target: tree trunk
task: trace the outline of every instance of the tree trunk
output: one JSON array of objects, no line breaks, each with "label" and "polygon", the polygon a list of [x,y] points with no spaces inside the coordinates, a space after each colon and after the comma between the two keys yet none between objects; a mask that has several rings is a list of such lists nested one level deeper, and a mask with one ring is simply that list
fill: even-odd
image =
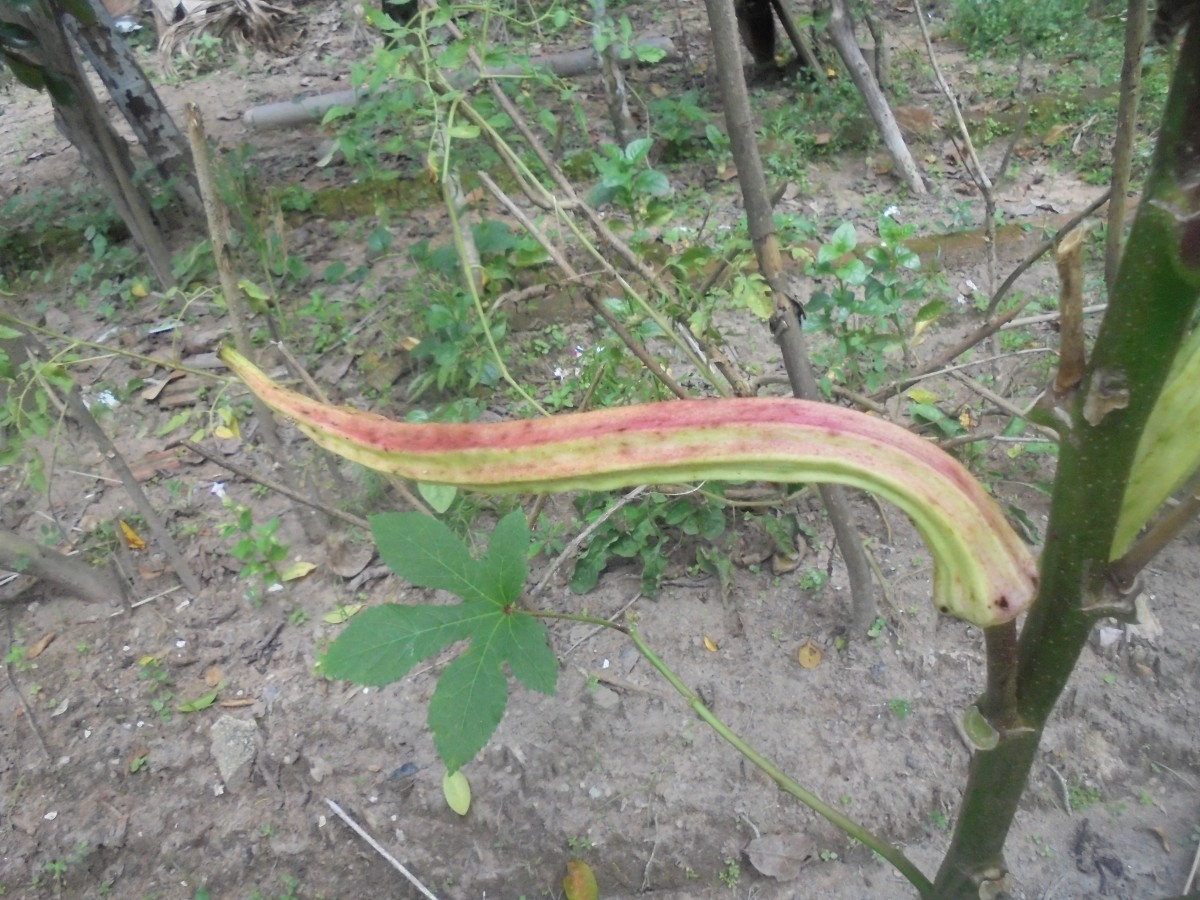
[{"label": "tree trunk", "polygon": [[126,598],[127,590],[113,572],[91,566],[81,558],[67,556],[0,527],[0,566],[46,582],[61,590],[86,601],[116,603]]},{"label": "tree trunk", "polygon": [[89,25],[68,16],[64,18],[67,29],[108,90],[112,99],[130,125],[155,168],[189,213],[199,214],[204,210],[198,193],[190,151],[186,138],[178,128],[124,40],[112,29],[112,18],[99,0],[91,0],[97,20]]},{"label": "tree trunk", "polygon": [[71,46],[62,21],[65,16],[53,3],[43,0],[20,8],[0,2],[1,19],[18,24],[30,30],[37,40],[37,46],[28,50],[29,65],[48,72],[63,89],[51,92],[57,127],[80,153],[87,169],[98,180],[136,241],[146,254],[161,286],[165,289],[175,286],[169,253],[151,214],[147,201],[134,185],[134,167],[126,145],[105,115]]},{"label": "tree trunk", "polygon": [[869,111],[878,128],[882,140],[893,160],[899,173],[912,192],[917,195],[925,195],[926,189],[919,171],[906,145],[885,97],[862,53],[854,36],[852,22],[845,0],[832,0],[831,7],[832,12],[828,27],[829,34],[852,79],[866,103]]},{"label": "tree trunk", "polygon": [[[761,272],[770,285],[775,301],[775,314],[772,320],[794,395],[805,399],[820,400],[819,394],[803,338],[796,306],[788,288],[773,220],[773,212],[750,114],[749,99],[742,68],[736,18],[731,0],[706,0],[728,133],[747,212],[748,227]],[[875,618],[876,608],[871,570],[859,535],[855,529],[844,489],[839,485],[818,485],[819,493],[829,515],[851,583],[853,630],[860,635],[866,632]]]}]

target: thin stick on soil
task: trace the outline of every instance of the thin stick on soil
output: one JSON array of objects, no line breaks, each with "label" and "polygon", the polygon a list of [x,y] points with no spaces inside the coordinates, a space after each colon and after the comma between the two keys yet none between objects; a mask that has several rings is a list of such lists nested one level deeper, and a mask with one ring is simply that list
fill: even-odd
[{"label": "thin stick on soil", "polygon": [[326,798],[326,802],[335,814],[400,873],[425,897],[429,900],[438,900],[437,896],[432,893],[402,864],[393,856],[339,806],[334,800]]},{"label": "thin stick on soil", "polygon": [[643,485],[631,490],[615,503],[571,541],[549,566],[536,586],[529,593],[530,599],[539,595],[548,587],[551,580],[563,563],[574,556],[578,551],[580,546],[607,520],[624,506],[631,502],[647,490],[647,486]]},{"label": "thin stick on soil", "polygon": [[1191,867],[1182,893],[1186,895],[1190,893],[1198,868],[1200,868],[1200,845],[1198,845],[1194,855]]},{"label": "thin stick on soil", "polygon": [[1107,189],[1091,203],[1065,223],[1052,237],[1046,239],[1012,270],[992,296],[984,314],[990,317],[1019,277],[1033,265],[1046,253],[1053,249],[1082,222],[1110,200],[1112,191]]},{"label": "thin stick on soil", "polygon": [[[28,723],[41,750],[48,761],[52,761],[53,759],[41,733],[31,707],[13,676],[12,663],[5,661],[6,676],[13,691],[18,698],[24,710],[24,718]],[[6,660],[16,645],[11,606],[6,606],[6,623],[9,641],[9,651],[6,655]]]},{"label": "thin stick on soil", "polygon": [[994,290],[996,274],[996,241],[995,202],[992,182],[979,159],[956,98],[942,72],[932,45],[920,0],[913,0],[916,16],[937,84],[949,103],[955,122],[964,144],[970,164],[967,170],[983,198],[985,206],[985,218],[984,223],[987,247],[988,290]]},{"label": "thin stick on soil", "polygon": [[369,531],[370,525],[366,519],[327,505],[281,483],[256,474],[250,470],[220,458],[199,445],[189,440],[180,440],[178,444],[217,464],[221,467],[237,475],[323,513],[328,516]]},{"label": "thin stick on soil", "polygon": [[[231,256],[230,225],[227,211],[216,189],[203,121],[199,107],[190,102],[186,107],[187,129],[206,215],[213,256],[227,308],[235,346],[238,352],[250,359],[256,359],[250,338],[250,309],[233,275]],[[251,398],[255,418],[261,428],[263,439],[271,456],[282,464],[285,456],[269,409],[256,396]]]},{"label": "thin stick on soil", "polygon": [[[1025,411],[961,371],[950,372],[950,377],[959,381],[973,391],[996,406],[1002,411],[1015,418],[1028,421],[1029,412]],[[1053,429],[1033,423],[1029,423],[1033,429],[1037,431],[1047,439],[1056,442],[1060,436]]]}]

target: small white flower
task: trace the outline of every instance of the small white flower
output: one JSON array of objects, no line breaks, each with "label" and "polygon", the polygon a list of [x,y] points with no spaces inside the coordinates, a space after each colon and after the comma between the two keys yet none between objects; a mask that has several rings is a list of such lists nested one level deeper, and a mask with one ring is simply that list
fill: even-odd
[{"label": "small white flower", "polygon": [[211,486],[210,490],[213,496],[223,499],[227,496],[224,482],[214,482]]}]

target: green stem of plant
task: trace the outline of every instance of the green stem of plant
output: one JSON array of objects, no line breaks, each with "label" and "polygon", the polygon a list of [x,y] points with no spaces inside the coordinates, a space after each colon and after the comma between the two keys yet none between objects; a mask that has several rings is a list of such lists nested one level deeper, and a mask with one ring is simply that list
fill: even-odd
[{"label": "green stem of plant", "polygon": [[[1041,588],[1020,635],[1015,669],[1017,718],[1022,727],[1003,732],[996,749],[974,753],[953,840],[939,870],[933,896],[940,898],[979,898],[982,889],[1005,874],[1004,846],[1047,720],[1074,669],[1098,614],[1090,610],[1116,594],[1109,560],[1133,461],[1147,420],[1193,320],[1200,291],[1200,263],[1196,249],[1200,203],[1192,188],[1200,166],[1200,13],[1194,10],[1167,102],[1157,148],[1140,207],[1080,391],[1070,409],[1070,427],[1062,441],[1041,572]],[[989,643],[989,668],[1012,664],[1007,648]],[[987,697],[981,708],[1002,709],[1004,700]],[[995,690],[1008,689],[1008,678],[995,678]]]},{"label": "green stem of plant", "polygon": [[917,890],[921,897],[930,897],[933,885],[913,863],[896,847],[888,843],[826,803],[797,783],[734,732],[709,709],[694,691],[689,688],[643,640],[636,626],[631,625],[628,629],[629,637],[642,655],[684,698],[699,717],[746,758],[771,778],[783,790],[796,798],[854,839],[867,846],[895,867]]},{"label": "green stem of plant", "polygon": [[571,621],[612,629],[625,634],[629,634],[629,629],[625,626],[608,620],[584,614],[566,613],[541,609],[536,610],[515,610],[519,613],[541,619],[551,619]]},{"label": "green stem of plant", "polygon": [[[626,295],[650,318],[659,326],[663,336],[677,348],[720,395],[729,396],[731,391],[711,370],[708,366],[678,334],[667,318],[656,309],[618,272],[563,207],[559,205],[556,197],[539,180],[483,116],[465,101],[462,105],[463,112],[472,123],[478,126],[497,152],[504,156],[530,184],[536,184],[550,202],[554,204],[555,217],[569,229],[586,252],[596,260],[618,283]],[[545,166],[555,166],[554,161],[534,147]],[[519,112],[509,102],[504,104],[511,117],[519,116]],[[528,136],[532,134],[518,122],[519,129]],[[561,182],[567,184],[565,178],[559,173]]]},{"label": "green stem of plant", "polygon": [[522,399],[541,415],[549,415],[548,411],[512,376],[500,352],[491,329],[490,320],[485,310],[479,293],[477,274],[472,271],[470,256],[466,251],[461,221],[459,217],[456,199],[448,188],[447,175],[450,171],[450,152],[452,144],[449,133],[459,101],[457,97],[451,104],[443,135],[442,183],[444,200],[451,222],[451,228],[455,246],[462,270],[464,287],[470,294],[478,318],[490,350],[501,376]]},{"label": "green stem of plant", "polygon": [[160,359],[150,357],[111,346],[93,342],[74,337],[34,324],[15,316],[0,311],[0,322],[25,331],[63,342],[71,346],[78,346],[96,350],[108,356],[122,357],[146,364],[186,374],[195,375],[213,381],[229,382],[235,379],[209,371],[191,368]]}]

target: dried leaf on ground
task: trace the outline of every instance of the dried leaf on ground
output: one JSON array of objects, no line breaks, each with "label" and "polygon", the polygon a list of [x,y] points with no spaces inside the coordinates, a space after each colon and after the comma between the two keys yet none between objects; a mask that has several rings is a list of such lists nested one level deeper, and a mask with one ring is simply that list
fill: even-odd
[{"label": "dried leaf on ground", "polygon": [[818,855],[811,839],[802,834],[763,835],[750,843],[745,852],[752,866],[763,875],[783,881],[794,879],[801,873],[802,869],[817,859]]}]

